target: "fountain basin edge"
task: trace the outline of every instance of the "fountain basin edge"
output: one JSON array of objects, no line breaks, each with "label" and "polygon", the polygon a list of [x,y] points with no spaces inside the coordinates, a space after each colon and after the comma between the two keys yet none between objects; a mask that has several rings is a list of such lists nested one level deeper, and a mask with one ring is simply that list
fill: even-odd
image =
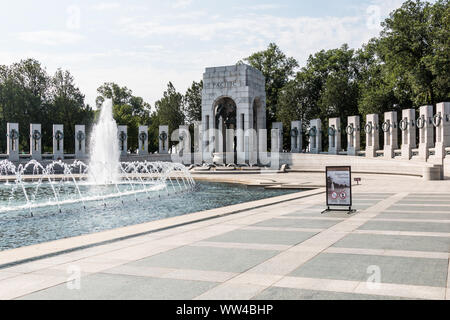
[{"label": "fountain basin edge", "polygon": [[325,188],[319,188],[265,199],[242,203],[214,209],[182,215],[135,225],[128,226],[84,235],[56,240],[18,248],[6,250],[0,252],[0,270],[9,267],[16,265],[52,257],[66,253],[103,245],[128,239],[135,238],[160,231],[193,224],[204,221],[239,213],[243,211],[264,207],[280,203],[309,197],[325,193]]}]

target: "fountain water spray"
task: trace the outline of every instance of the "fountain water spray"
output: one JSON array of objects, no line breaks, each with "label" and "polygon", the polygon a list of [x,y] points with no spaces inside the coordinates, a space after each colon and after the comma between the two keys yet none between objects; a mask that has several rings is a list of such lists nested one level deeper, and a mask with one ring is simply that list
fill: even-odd
[{"label": "fountain water spray", "polygon": [[[195,190],[195,182],[185,166],[177,163],[138,161],[118,164],[119,181],[105,184],[92,184],[89,180],[92,176],[90,167],[80,161],[75,161],[70,164],[59,161],[54,161],[45,166],[35,160],[17,166],[8,160],[2,160],[0,164],[0,181],[14,181],[14,183],[0,183],[0,213],[14,211],[28,211],[32,217],[34,209],[56,207],[60,213],[64,205],[79,205],[85,208],[90,203],[101,203],[103,207],[115,199],[119,199],[122,203],[128,199],[139,200],[161,198],[163,190],[167,196]],[[100,172],[104,172],[109,164],[103,163],[104,167],[99,166]]]},{"label": "fountain water spray", "polygon": [[[70,164],[60,161],[54,161],[45,166],[37,161],[32,160],[25,164],[16,165],[8,160],[0,161],[0,182],[8,182],[0,185],[0,212],[17,211],[27,210],[33,217],[33,210],[40,208],[57,207],[60,213],[63,205],[81,204],[85,209],[88,202],[101,202],[103,207],[107,207],[107,200],[118,198],[123,205],[124,199],[131,197],[137,201],[144,195],[147,200],[154,197],[161,198],[162,189],[167,195],[194,190],[195,183],[186,167],[181,164],[173,163],[138,161],[133,162],[121,163],[119,149],[117,124],[113,118],[112,109],[112,101],[108,100],[103,104],[98,122],[94,127],[91,139],[90,160],[89,165],[77,160]],[[3,197],[4,191],[8,194],[7,198]]]},{"label": "fountain water spray", "polygon": [[120,170],[120,154],[118,142],[118,133],[117,124],[113,117],[112,100],[106,100],[102,106],[98,122],[94,127],[91,138],[90,149],[89,182],[93,184],[112,184],[120,181],[119,168]]}]

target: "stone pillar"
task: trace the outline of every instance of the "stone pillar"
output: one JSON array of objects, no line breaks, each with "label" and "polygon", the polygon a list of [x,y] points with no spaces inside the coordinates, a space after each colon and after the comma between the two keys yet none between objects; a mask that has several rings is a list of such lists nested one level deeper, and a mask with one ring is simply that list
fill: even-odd
[{"label": "stone pillar", "polygon": [[127,131],[127,126],[118,126],[118,135],[119,151],[122,157],[123,156],[127,156],[127,150],[128,152],[127,143],[128,138]]},{"label": "stone pillar", "polygon": [[42,160],[42,133],[41,124],[30,124],[30,154],[32,159],[38,161]]},{"label": "stone pillar", "polygon": [[291,124],[291,134],[290,132],[291,140],[291,153],[301,153],[302,151],[302,122],[300,121],[292,121]]},{"label": "stone pillar", "polygon": [[281,149],[279,136],[280,138],[280,129],[277,127],[272,126],[271,133],[271,144],[270,161],[270,165],[271,169],[278,170],[280,167],[280,154],[279,150]]},{"label": "stone pillar", "polygon": [[161,125],[163,126],[159,126],[159,134],[158,138],[159,144],[159,154],[168,154],[169,146],[169,127],[166,125]]},{"label": "stone pillar", "polygon": [[329,121],[328,138],[329,136],[329,146],[328,153],[330,154],[337,155],[341,149],[341,123],[340,118],[330,118]]},{"label": "stone pillar", "polygon": [[228,164],[234,164],[235,160],[234,144],[235,130],[233,129],[226,129],[225,132],[226,138],[225,136],[226,141],[225,152],[225,163]]},{"label": "stone pillar", "polygon": [[138,137],[139,144],[138,155],[142,155],[143,156],[148,155],[148,126],[139,126],[139,130]]},{"label": "stone pillar", "polygon": [[86,140],[85,125],[75,125],[75,158],[78,159],[82,159],[86,158]]},{"label": "stone pillar", "polygon": [[192,163],[191,152],[191,138],[190,134],[189,127],[188,125],[181,125],[179,128],[179,152],[181,152],[181,160],[182,164],[190,164]]},{"label": "stone pillar", "polygon": [[244,137],[245,117],[245,113],[239,113],[237,110],[236,121],[236,125],[237,131],[236,129],[237,157],[237,164],[245,164],[245,156]]},{"label": "stone pillar", "polygon": [[248,157],[249,165],[256,165],[258,162],[258,156],[257,151],[258,153],[257,146],[258,142],[256,130],[252,128],[248,130],[246,135],[248,136]]},{"label": "stone pillar", "polygon": [[358,116],[349,116],[348,119],[348,124],[346,128],[347,137],[348,145],[347,151],[347,155],[356,156],[358,156],[358,154],[360,150],[360,134],[361,130],[360,125],[360,117]]},{"label": "stone pillar", "polygon": [[[244,106],[238,106],[238,114],[236,121],[237,123],[237,132],[236,136],[237,146],[237,164],[244,164],[249,163],[250,157],[250,151],[253,147],[249,131],[250,127],[249,116],[248,108]],[[240,112],[239,110],[244,110]]]},{"label": "stone pillar", "polygon": [[18,123],[7,123],[7,149],[8,159],[11,161],[19,161],[19,127]]},{"label": "stone pillar", "polygon": [[224,121],[222,117],[219,117],[218,130],[216,133],[216,137],[215,142],[216,143],[215,152],[221,153],[225,152],[224,148],[225,126]]},{"label": "stone pillar", "polygon": [[384,158],[389,159],[393,159],[395,155],[394,152],[398,147],[398,135],[397,116],[397,112],[386,112],[384,115],[384,122],[382,125],[382,129],[384,133]]},{"label": "stone pillar", "polygon": [[202,131],[202,157],[204,162],[208,163],[212,163],[213,159],[213,155],[212,155],[214,148],[214,128],[213,117],[212,113],[202,114],[203,119],[202,124],[203,124]]},{"label": "stone pillar", "polygon": [[402,119],[399,123],[399,127],[402,132],[402,143],[401,150],[402,154],[401,158],[405,160],[410,160],[412,156],[412,149],[416,148],[416,122],[415,109],[406,109],[402,111]]},{"label": "stone pillar", "polygon": [[53,159],[56,160],[63,160],[64,158],[64,126],[62,125],[53,125]]},{"label": "stone pillar", "polygon": [[321,153],[322,151],[322,135],[321,120],[319,119],[314,119],[310,121],[309,139],[310,143],[310,153],[317,154]]},{"label": "stone pillar", "polygon": [[444,159],[446,155],[445,148],[450,147],[450,102],[444,102],[442,103],[438,103],[436,107],[436,114],[433,121],[436,126],[436,136],[435,153],[435,157],[439,159]]},{"label": "stone pillar", "polygon": [[201,121],[195,121],[194,124],[194,164],[202,164],[203,160],[202,154],[203,150],[203,144],[202,140],[203,134],[202,125]]},{"label": "stone pillar", "polygon": [[429,157],[429,148],[434,148],[434,135],[433,130],[434,132],[433,119],[433,107],[434,106],[430,105],[420,107],[420,113],[419,117],[416,122],[416,124],[419,129],[419,159],[423,161],[427,161]]},{"label": "stone pillar", "polygon": [[266,128],[262,129],[259,129],[257,135],[258,133],[258,163],[261,165],[265,166],[269,166],[271,162],[268,155],[267,140],[267,135],[268,133]]},{"label": "stone pillar", "polygon": [[[273,124],[272,122],[272,127],[273,131],[278,129],[277,134],[278,135],[272,134],[271,145],[271,151],[273,152],[277,152],[281,153],[283,150],[283,124],[280,122],[274,122]],[[276,139],[276,141],[273,140]]]},{"label": "stone pillar", "polygon": [[379,150],[379,118],[378,114],[369,114],[366,118],[366,124],[364,129],[366,134],[366,157],[373,158],[377,157],[376,156],[376,151]]}]

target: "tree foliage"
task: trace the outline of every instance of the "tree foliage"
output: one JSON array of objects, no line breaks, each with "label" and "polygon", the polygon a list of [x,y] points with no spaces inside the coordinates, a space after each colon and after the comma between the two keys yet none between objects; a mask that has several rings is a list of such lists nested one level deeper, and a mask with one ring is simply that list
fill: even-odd
[{"label": "tree foliage", "polygon": [[122,87],[115,83],[105,83],[96,90],[99,94],[96,100],[97,106],[99,111],[105,99],[111,99],[113,103],[113,116],[118,125],[126,125],[128,132],[128,146],[129,150],[133,151],[137,150],[139,144],[138,135],[140,125],[144,125],[151,126],[151,113],[150,104],[144,101],[142,97],[134,96],[132,91],[126,87]]},{"label": "tree foliage", "polygon": [[191,124],[195,121],[201,121],[202,101],[202,96],[203,82],[202,80],[198,82],[193,81],[193,82],[190,88],[188,88],[183,98],[183,111],[186,123]]},{"label": "tree foliage", "polygon": [[169,127],[169,138],[173,131],[179,129],[180,125],[184,124],[185,118],[183,111],[183,95],[177,91],[171,82],[169,82],[166,90],[163,94],[163,97],[155,103],[156,113],[158,123],[170,126]]},{"label": "tree foliage", "polygon": [[75,124],[90,123],[93,118],[93,110],[84,103],[84,96],[76,86],[73,78],[69,71],[57,70],[54,76],[49,76],[39,62],[33,59],[26,59],[8,66],[0,66],[0,115],[1,145],[4,153],[6,149],[6,122],[19,122],[20,130],[20,150],[29,150],[29,123],[41,123],[42,127],[44,151],[51,152],[52,136],[52,124],[63,124],[66,132],[64,142],[66,152],[74,152],[74,144],[73,133]]},{"label": "tree foliage", "polygon": [[[349,115],[360,115],[364,118],[369,113],[382,113],[393,110],[397,111],[450,100],[450,5],[448,0],[437,0],[433,3],[420,0],[406,0],[401,7],[393,11],[383,23],[381,33],[357,50],[351,49],[345,44],[336,49],[322,50],[309,56],[306,65],[298,70],[299,65],[295,59],[286,55],[275,43],[270,43],[267,49],[255,53],[237,63],[246,62],[263,73],[266,83],[267,127],[274,121],[282,121],[285,128],[289,128],[292,120],[302,120],[307,124],[310,119],[320,118],[324,121],[331,117],[340,117],[344,126]],[[53,75],[49,75],[39,62],[33,59],[26,59],[8,66],[0,65],[0,147],[6,149],[6,122],[18,122],[20,126],[20,150],[28,150],[30,123],[41,123],[43,127],[43,142],[47,152],[51,152],[52,124],[59,123],[65,126],[65,152],[73,152],[74,145],[73,132],[75,124],[85,124],[90,127],[96,114],[89,105],[85,105],[84,96],[75,84],[72,75],[67,71],[59,70]],[[156,102],[154,111],[141,97],[135,96],[130,88],[109,82],[99,87],[96,104],[99,109],[105,99],[113,99],[114,116],[118,124],[127,125],[129,132],[129,146],[134,151],[138,145],[137,134],[139,125],[149,125],[150,151],[157,151],[159,142],[158,137],[160,124],[169,125],[170,133],[184,123],[189,124],[201,120],[201,100],[203,83],[194,81],[183,96],[170,81],[161,99]],[[285,130],[285,144],[289,141],[289,130]]]},{"label": "tree foliage", "polygon": [[250,56],[244,59],[244,61],[262,72],[265,78],[266,92],[266,101],[267,121],[270,123],[276,119],[278,100],[279,93],[286,84],[295,74],[295,70],[298,66],[298,62],[292,57],[287,57],[275,43],[270,43],[267,49],[253,54]]},{"label": "tree foliage", "polygon": [[386,111],[417,107],[449,100],[450,52],[449,48],[450,38],[450,3],[445,0],[438,0],[434,5],[427,2],[408,0],[398,9],[393,11],[387,19],[382,23],[383,29],[379,37],[371,40],[360,52],[361,61],[365,61],[366,68],[362,69],[362,77],[359,85],[361,92],[359,99],[359,109],[362,114],[374,112],[380,113]]}]

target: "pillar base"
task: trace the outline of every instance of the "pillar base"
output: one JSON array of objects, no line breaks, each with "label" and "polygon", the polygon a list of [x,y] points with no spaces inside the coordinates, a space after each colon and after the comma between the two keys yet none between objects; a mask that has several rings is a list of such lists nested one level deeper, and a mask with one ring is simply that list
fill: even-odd
[{"label": "pillar base", "polygon": [[384,158],[387,159],[393,159],[395,155],[394,152],[394,148],[390,147],[386,148],[384,148]]},{"label": "pillar base", "polygon": [[401,159],[404,160],[411,160],[412,156],[412,147],[409,145],[405,145],[401,147]]},{"label": "pillar base", "polygon": [[418,160],[423,161],[427,161],[430,155],[429,151],[429,147],[425,145],[419,145],[419,151]]},{"label": "pillar base", "polygon": [[328,154],[333,155],[338,155],[339,153],[337,149],[335,148],[330,148],[328,152]]},{"label": "pillar base", "polygon": [[444,145],[441,143],[436,143],[435,150],[435,156],[434,154],[433,158],[443,161],[443,159],[446,157],[446,153]]},{"label": "pillar base", "polygon": [[57,161],[58,160],[64,160],[64,154],[54,154],[53,156],[53,160]]},{"label": "pillar base", "polygon": [[372,147],[367,147],[366,150],[366,157],[370,158],[374,158],[376,157],[376,153],[377,149]]},{"label": "pillar base", "polygon": [[450,180],[450,157],[448,157],[443,160],[443,176],[444,180]]},{"label": "pillar base", "polygon": [[18,162],[19,160],[19,154],[17,153],[12,153],[8,154],[8,160],[12,162]]},{"label": "pillar base", "polygon": [[424,167],[423,175],[423,179],[426,181],[431,181],[442,180],[444,179],[443,166],[441,165],[434,165],[432,166],[428,166]]},{"label": "pillar base", "polygon": [[31,159],[33,160],[40,161],[42,160],[42,155],[34,154],[35,155],[31,155]]},{"label": "pillar base", "polygon": [[214,153],[213,156],[213,163],[216,164],[224,164],[224,153]]},{"label": "pillar base", "polygon": [[352,156],[357,156],[359,152],[359,150],[354,148],[349,147],[351,148],[348,148],[347,155]]}]

